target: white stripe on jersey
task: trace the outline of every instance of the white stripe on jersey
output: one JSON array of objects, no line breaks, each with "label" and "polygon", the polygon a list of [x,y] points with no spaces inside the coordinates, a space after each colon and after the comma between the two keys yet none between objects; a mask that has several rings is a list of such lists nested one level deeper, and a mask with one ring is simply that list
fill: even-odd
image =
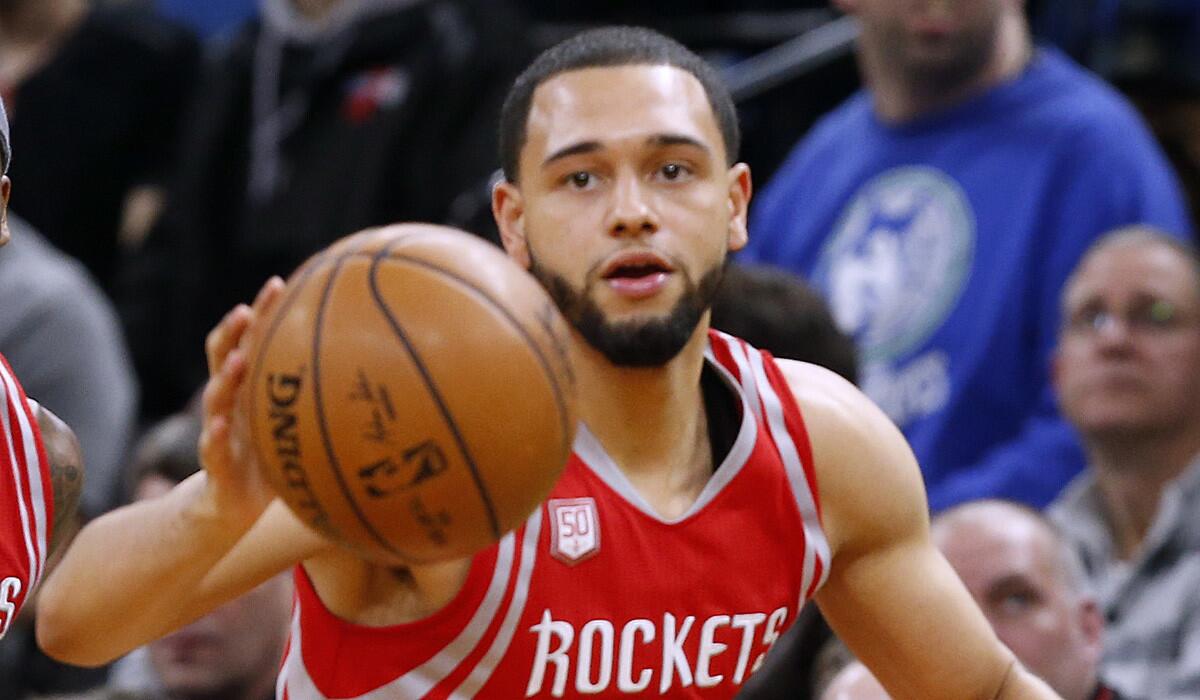
[{"label": "white stripe on jersey", "polygon": [[[768,427],[782,457],[803,522],[806,542],[800,600],[802,604],[812,584],[815,568],[815,559],[819,558],[822,564],[822,572],[817,590],[828,578],[830,557],[829,546],[819,519],[814,495],[810,489],[798,451],[785,422],[782,402],[767,378],[761,353],[756,351],[747,354],[767,417]],[[740,343],[734,346],[735,356],[744,352]]]},{"label": "white stripe on jersey", "polygon": [[[467,655],[477,646],[498,612],[513,571],[515,535],[511,532],[500,541],[492,579],[480,605],[462,632],[436,655],[427,662],[385,685],[359,697],[359,700],[393,700],[397,698],[421,698],[448,676]],[[277,688],[277,698],[282,699],[285,686],[291,700],[325,700],[325,696],[319,691],[304,665],[300,624],[300,607],[298,603],[294,616],[291,637],[291,647],[282,667]]]},{"label": "white stripe on jersey", "polygon": [[[761,406],[758,390],[753,375],[739,341],[735,338],[720,331],[716,331],[717,336],[724,342],[737,367],[741,385],[747,401],[756,408]],[[707,353],[715,365],[720,366],[713,355],[710,347]]]},{"label": "white stripe on jersey", "polygon": [[27,474],[29,478],[29,490],[33,506],[33,512],[36,531],[36,549],[39,558],[37,570],[32,577],[29,591],[40,579],[48,553],[48,527],[46,507],[46,493],[42,478],[42,465],[39,453],[36,435],[31,419],[28,405],[23,401],[17,384],[13,376],[0,363],[0,370],[10,398],[15,404],[15,411],[21,431]]},{"label": "white stripe on jersey", "polygon": [[450,697],[453,700],[472,698],[484,686],[507,651],[512,640],[516,626],[527,603],[531,580],[535,565],[541,527],[543,506],[539,506],[527,521],[516,585],[510,606],[491,646],[469,675]]},{"label": "white stripe on jersey", "polygon": [[[7,381],[0,380],[0,391],[2,402],[0,410],[0,420],[4,433],[4,445],[7,449],[13,475],[14,493],[22,524],[22,530],[25,547],[27,552],[29,581],[24,582],[26,591],[31,590],[39,575],[40,559],[34,548],[35,527],[31,524],[26,489],[21,467],[22,462],[18,457],[12,438],[12,427],[8,409],[14,399]],[[0,376],[6,375],[4,368],[0,364]]]},{"label": "white stripe on jersey", "polygon": [[[294,690],[299,682],[295,668],[299,662],[302,667],[302,661],[296,661],[303,658],[300,652],[300,606],[298,602],[293,606],[293,613],[289,638],[289,648],[277,677],[276,688],[276,700],[283,700],[287,691],[290,698],[297,698],[304,697]],[[314,687],[311,692],[316,692]],[[320,697],[318,693],[315,697]]]}]

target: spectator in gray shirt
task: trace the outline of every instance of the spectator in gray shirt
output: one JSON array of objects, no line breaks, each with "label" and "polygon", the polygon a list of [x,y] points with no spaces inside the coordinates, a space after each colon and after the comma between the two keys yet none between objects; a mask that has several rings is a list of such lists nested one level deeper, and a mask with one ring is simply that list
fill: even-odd
[{"label": "spectator in gray shirt", "polygon": [[6,357],[28,393],[73,427],[79,439],[88,471],[79,507],[86,516],[95,516],[116,505],[119,476],[133,430],[136,411],[137,388],[128,352],[113,307],[80,264],[54,248],[25,222],[10,213],[9,220],[14,240],[0,256],[0,298],[5,300],[4,314],[0,314],[0,352]]},{"label": "spectator in gray shirt", "polygon": [[1052,372],[1062,412],[1082,435],[1089,467],[1051,507],[1051,515],[1078,550],[1108,622],[1101,674],[1123,697],[1150,700],[1200,698],[1200,267],[1194,249],[1141,226],[1107,234],[1088,251],[1064,288],[1061,332]]}]

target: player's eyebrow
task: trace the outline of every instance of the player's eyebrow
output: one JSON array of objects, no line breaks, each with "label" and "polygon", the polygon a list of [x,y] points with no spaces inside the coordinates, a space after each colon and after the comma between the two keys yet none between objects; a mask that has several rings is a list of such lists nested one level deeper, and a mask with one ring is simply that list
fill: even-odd
[{"label": "player's eyebrow", "polygon": [[[710,153],[711,149],[701,141],[691,136],[675,133],[664,133],[651,136],[645,142],[654,147],[689,146]],[[543,162],[542,168],[558,160],[572,156],[595,152],[603,149],[603,143],[593,140],[581,142],[564,147],[547,156]]]},{"label": "player's eyebrow", "polygon": [[553,162],[568,157],[592,152],[602,149],[602,144],[598,141],[584,141],[562,148],[549,155],[543,162],[542,166],[545,167]]},{"label": "player's eyebrow", "polygon": [[695,138],[684,134],[667,133],[655,135],[649,138],[648,142],[652,145],[660,147],[675,146],[681,145],[694,147],[708,153],[711,149],[707,145]]}]

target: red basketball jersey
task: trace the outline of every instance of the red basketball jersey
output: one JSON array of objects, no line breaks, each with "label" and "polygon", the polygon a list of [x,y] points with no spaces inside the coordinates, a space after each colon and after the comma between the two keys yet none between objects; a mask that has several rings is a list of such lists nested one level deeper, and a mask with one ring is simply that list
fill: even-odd
[{"label": "red basketball jersey", "polygon": [[27,597],[42,575],[51,533],[53,509],[50,475],[39,427],[22,388],[4,358],[0,356],[0,393],[3,397],[0,418],[3,438],[0,442],[0,639],[4,636]]},{"label": "red basketball jersey", "polygon": [[277,687],[277,697],[292,700],[324,698],[402,699],[429,698],[612,697],[732,698],[825,578],[830,556],[822,528],[809,444],[798,408],[772,359],[739,340],[713,332],[706,358],[741,399],[741,423],[732,447],[689,512],[670,522],[656,515],[583,425],[571,459],[550,497],[522,527],[476,557],[460,594],[440,612],[418,622],[383,628],[357,626],[338,619],[324,607],[302,567],[296,569],[297,596],[291,636]]}]

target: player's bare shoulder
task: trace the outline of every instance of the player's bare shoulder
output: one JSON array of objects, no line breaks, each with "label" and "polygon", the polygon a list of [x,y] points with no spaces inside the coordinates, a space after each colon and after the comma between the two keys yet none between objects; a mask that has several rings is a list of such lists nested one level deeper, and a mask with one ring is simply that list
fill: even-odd
[{"label": "player's bare shoulder", "polygon": [[919,469],[906,440],[888,417],[854,385],[829,370],[807,363],[785,360],[776,360],[799,406],[810,439],[827,534],[835,551],[848,541],[868,546],[879,531],[909,523],[919,528],[926,520],[927,505]]},{"label": "player's bare shoulder", "polygon": [[52,530],[51,552],[55,551],[61,543],[69,539],[78,523],[76,519],[78,505],[83,485],[84,473],[82,452],[76,435],[67,424],[50,411],[33,400],[29,400],[30,407],[38,423],[49,469],[53,496],[54,516]]}]

